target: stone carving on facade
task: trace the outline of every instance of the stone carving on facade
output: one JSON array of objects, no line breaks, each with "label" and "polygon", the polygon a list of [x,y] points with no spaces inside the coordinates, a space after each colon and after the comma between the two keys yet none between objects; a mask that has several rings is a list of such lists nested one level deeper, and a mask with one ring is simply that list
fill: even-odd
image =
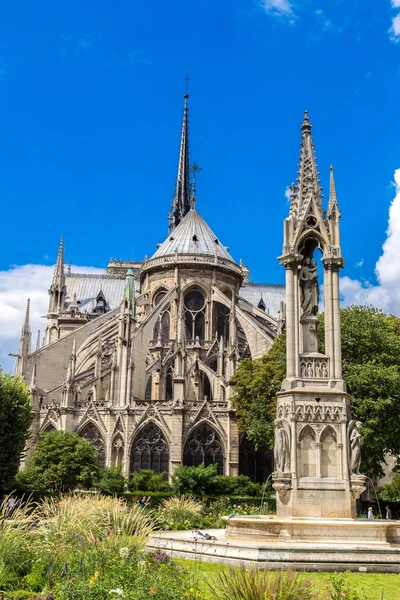
[{"label": "stone carving on facade", "polygon": [[319,291],[318,280],[318,270],[316,261],[312,261],[309,257],[305,257],[299,276],[300,288],[301,307],[303,310],[303,316],[316,315],[318,308]]},{"label": "stone carving on facade", "polygon": [[330,405],[310,403],[302,403],[297,405],[295,413],[295,421],[303,422],[304,421],[327,422],[341,422],[346,420],[346,409],[341,405]]},{"label": "stone carving on facade", "polygon": [[350,420],[348,428],[349,454],[349,467],[351,474],[359,475],[359,470],[361,462],[361,435],[358,429],[363,425],[359,422],[354,420]]},{"label": "stone carving on facade", "polygon": [[274,450],[275,470],[279,473],[285,473],[290,471],[290,426],[286,420],[282,419],[275,419],[275,441]]},{"label": "stone carving on facade", "polygon": [[327,379],[329,376],[328,363],[327,359],[323,358],[315,357],[309,357],[301,359],[300,366],[300,372],[302,378],[314,378]]},{"label": "stone carving on facade", "polygon": [[292,485],[290,479],[275,478],[272,486],[278,494],[280,500],[284,505],[289,499],[290,492]]}]

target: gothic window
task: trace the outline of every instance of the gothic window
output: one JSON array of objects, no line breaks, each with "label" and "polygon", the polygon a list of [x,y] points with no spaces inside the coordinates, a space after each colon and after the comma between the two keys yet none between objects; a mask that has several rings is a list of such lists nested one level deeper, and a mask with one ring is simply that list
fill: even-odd
[{"label": "gothic window", "polygon": [[41,435],[44,435],[52,431],[56,431],[56,427],[52,424],[48,424],[45,428]]},{"label": "gothic window", "polygon": [[222,445],[216,432],[207,425],[202,425],[194,431],[185,444],[183,462],[184,466],[198,466],[203,463],[207,466],[215,463],[218,467],[218,473],[223,475],[224,467],[224,459]]},{"label": "gothic window", "polygon": [[[157,339],[161,337],[162,341],[168,341],[170,336],[170,305],[168,304],[164,311],[160,313],[155,324],[153,331],[153,339]],[[160,303],[167,293],[165,290],[160,290],[156,295],[154,299],[154,306],[156,306]]]},{"label": "gothic window", "polygon": [[299,448],[299,457],[300,477],[316,477],[316,463],[315,432],[308,424],[301,432],[298,446]]},{"label": "gothic window", "polygon": [[189,290],[184,299],[185,313],[185,329],[186,339],[191,340],[195,340],[197,336],[200,340],[204,340],[205,330],[205,300],[204,296],[200,290],[196,288]]},{"label": "gothic window", "polygon": [[334,433],[332,429],[329,427],[324,430],[324,431],[321,437],[321,477],[337,477],[337,453],[336,438]]},{"label": "gothic window", "polygon": [[229,321],[230,309],[223,304],[216,301],[216,332],[219,339],[222,335],[225,341],[229,339]]},{"label": "gothic window", "polygon": [[145,391],[145,400],[151,400],[152,396],[152,375],[150,375],[148,379]]},{"label": "gothic window", "polygon": [[172,368],[170,367],[167,372],[165,379],[165,399],[168,400],[172,400],[173,398],[173,379]]},{"label": "gothic window", "polygon": [[105,463],[105,454],[104,441],[102,436],[98,428],[94,424],[90,423],[85,426],[83,430],[78,434],[82,437],[90,441],[98,456],[98,462],[100,467],[104,467]]},{"label": "gothic window", "polygon": [[130,465],[130,471],[133,472],[143,469],[152,469],[156,473],[168,473],[169,469],[169,454],[166,442],[159,428],[151,424],[146,427],[139,433],[132,446]]}]

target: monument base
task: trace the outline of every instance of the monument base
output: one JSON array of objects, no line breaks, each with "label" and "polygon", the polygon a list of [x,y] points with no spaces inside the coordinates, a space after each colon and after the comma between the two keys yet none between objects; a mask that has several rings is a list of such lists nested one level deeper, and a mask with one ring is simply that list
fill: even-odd
[{"label": "monument base", "polygon": [[149,549],[163,550],[176,558],[183,558],[236,566],[243,564],[256,564],[261,569],[276,570],[284,568],[299,570],[332,572],[345,571],[388,573],[400,573],[400,524],[395,521],[352,519],[331,519],[283,518],[256,515],[227,518],[227,530],[206,530],[215,539],[206,540],[194,531],[185,531],[151,534],[148,544]]}]

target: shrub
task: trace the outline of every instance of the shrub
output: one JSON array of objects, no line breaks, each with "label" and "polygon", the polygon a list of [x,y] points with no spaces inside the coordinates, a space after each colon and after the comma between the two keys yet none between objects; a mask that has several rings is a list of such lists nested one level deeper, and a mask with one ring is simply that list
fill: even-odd
[{"label": "shrub", "polygon": [[100,472],[99,479],[95,482],[94,488],[106,494],[123,494],[125,491],[127,482],[126,479],[122,473],[122,468],[123,467],[119,466],[114,468],[104,467]]},{"label": "shrub", "polygon": [[396,502],[400,501],[400,473],[393,473],[391,483],[385,484],[378,489],[378,495],[383,501]]},{"label": "shrub", "polygon": [[239,569],[230,568],[219,574],[212,584],[213,593],[216,600],[313,600],[315,597],[311,587],[311,583],[307,581],[299,574],[289,571],[281,571],[275,572],[261,571],[254,567],[247,570],[243,566]]},{"label": "shrub", "polygon": [[327,586],[328,590],[328,596],[329,600],[342,600],[344,597],[347,600],[366,600],[366,596],[362,590],[356,590],[351,584],[349,580],[349,573],[336,574],[329,576],[329,582]]},{"label": "shrub", "polygon": [[179,497],[174,497],[164,500],[161,504],[159,516],[162,522],[172,528],[182,528],[189,529],[194,526],[199,519],[203,507],[200,502],[189,496],[183,496]]},{"label": "shrub", "polygon": [[165,473],[155,474],[153,470],[149,469],[144,469],[131,474],[129,485],[129,489],[132,491],[155,492],[169,492],[173,489],[165,479]]},{"label": "shrub", "polygon": [[8,496],[0,505],[0,591],[12,589],[18,586],[20,579],[27,571],[30,567],[32,560],[32,553],[29,547],[30,536],[30,529],[32,525],[29,502],[26,506],[17,504],[11,509],[8,508],[7,503]]},{"label": "shrub", "polygon": [[173,475],[173,486],[176,492],[180,494],[189,493],[195,495],[202,495],[215,494],[215,487],[218,476],[217,465],[212,464],[206,467],[205,468],[204,463],[197,467],[181,466],[176,469]]}]

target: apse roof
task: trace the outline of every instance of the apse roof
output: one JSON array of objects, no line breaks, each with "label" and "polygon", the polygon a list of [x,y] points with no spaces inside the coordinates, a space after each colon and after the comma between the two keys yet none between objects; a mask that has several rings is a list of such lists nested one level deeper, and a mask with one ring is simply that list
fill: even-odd
[{"label": "apse roof", "polygon": [[234,262],[227,249],[220,241],[194,207],[189,211],[178,225],[172,231],[151,258],[156,258],[176,254],[205,254],[213,256],[216,255]]},{"label": "apse roof", "polygon": [[[65,277],[66,289],[66,306],[68,307],[76,293],[76,298],[79,303],[79,310],[84,313],[86,312],[91,313],[96,305],[96,299],[101,289],[110,308],[113,309],[120,305],[123,297],[125,282],[125,276],[121,277],[111,276],[107,274],[85,274],[81,273],[77,274],[73,273]],[[139,282],[135,281],[135,286],[138,292]]]},{"label": "apse roof", "polygon": [[262,298],[265,308],[265,312],[276,319],[279,318],[280,305],[281,301],[285,302],[285,284],[277,284],[257,283],[249,281],[240,288],[239,293],[239,297],[242,298],[257,308]]}]

